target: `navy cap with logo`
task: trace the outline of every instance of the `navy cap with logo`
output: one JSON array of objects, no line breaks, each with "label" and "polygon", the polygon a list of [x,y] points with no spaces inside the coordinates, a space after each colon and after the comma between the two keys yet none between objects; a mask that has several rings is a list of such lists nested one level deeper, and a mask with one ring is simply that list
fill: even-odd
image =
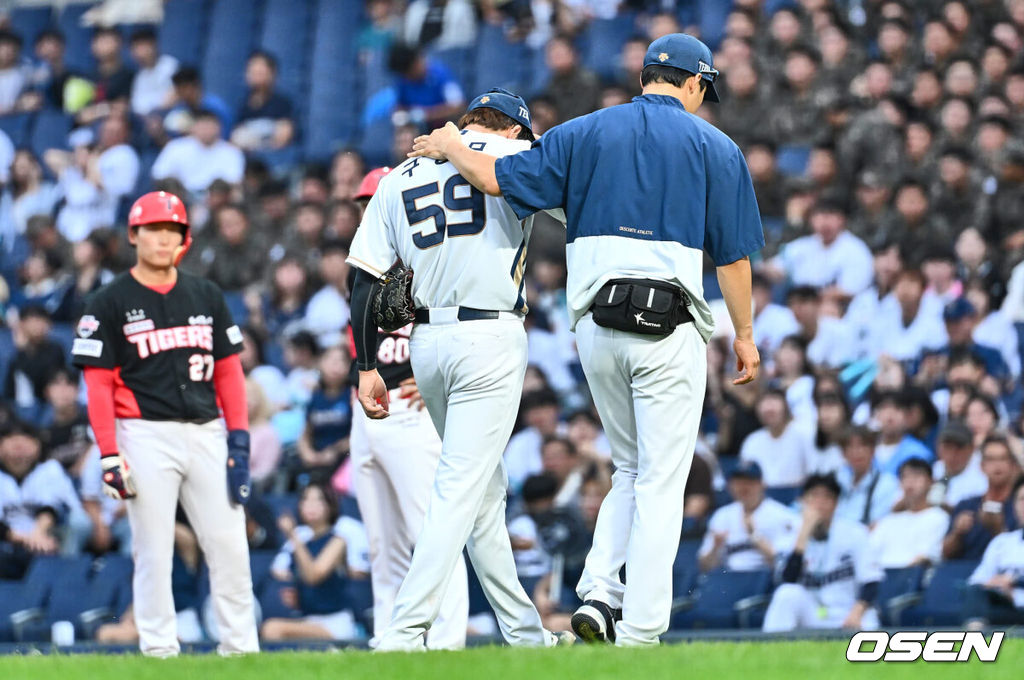
[{"label": "navy cap with logo", "polygon": [[728,474],[728,479],[747,479],[761,481],[763,477],[762,470],[758,463],[751,461],[743,461]]},{"label": "navy cap with logo", "polygon": [[701,41],[691,36],[680,33],[672,33],[657,39],[650,44],[644,59],[644,67],[651,65],[662,65],[676,68],[695,74],[699,74],[707,83],[706,100],[719,103],[720,99],[714,83],[720,72],[713,67],[713,58],[711,50]]},{"label": "navy cap with logo", "polygon": [[532,127],[529,110],[524,99],[518,95],[502,88],[494,88],[476,97],[470,104],[467,111],[471,111],[480,108],[490,108],[505,114],[516,122],[532,132]]}]

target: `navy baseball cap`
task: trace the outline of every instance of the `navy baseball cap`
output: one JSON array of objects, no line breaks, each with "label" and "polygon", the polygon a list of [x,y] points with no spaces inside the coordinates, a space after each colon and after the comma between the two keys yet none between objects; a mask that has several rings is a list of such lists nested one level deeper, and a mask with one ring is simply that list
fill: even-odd
[{"label": "navy baseball cap", "polygon": [[503,113],[528,130],[532,131],[532,127],[529,110],[523,98],[507,90],[500,88],[494,88],[475,98],[468,107],[467,112],[480,108],[490,108]]},{"label": "navy baseball cap", "polygon": [[728,474],[729,480],[739,478],[760,481],[763,479],[762,470],[758,463],[751,461],[743,461]]},{"label": "navy baseball cap", "polygon": [[968,317],[972,317],[976,315],[976,308],[964,297],[959,297],[946,305],[943,312],[943,317],[946,322],[956,322]]},{"label": "navy baseball cap", "polygon": [[706,100],[719,103],[720,99],[714,83],[720,72],[713,67],[713,58],[711,50],[701,41],[689,35],[674,32],[657,39],[650,44],[644,59],[644,67],[651,65],[665,65],[700,75],[707,83]]}]

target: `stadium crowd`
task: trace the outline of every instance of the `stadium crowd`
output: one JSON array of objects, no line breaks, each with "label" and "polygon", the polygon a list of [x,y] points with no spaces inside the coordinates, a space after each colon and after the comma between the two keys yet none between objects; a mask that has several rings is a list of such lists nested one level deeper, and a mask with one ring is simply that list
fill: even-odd
[{"label": "stadium crowd", "polygon": [[[699,572],[770,572],[776,588],[764,616],[765,630],[869,626],[883,571],[973,560],[963,619],[1024,623],[1022,352],[1024,329],[1024,0],[733,0],[714,48],[723,101],[699,111],[743,148],[755,186],[768,245],[754,264],[755,336],[766,370],[757,386],[733,387],[730,323],[720,298],[718,330],[709,345],[708,386],[701,435],[686,492],[683,543],[695,546],[691,587]],[[328,165],[301,163],[299,106],[280,90],[275,55],[254,51],[243,70],[248,95],[238,111],[204,88],[203,72],[158,52],[157,29],[135,29],[126,42],[118,28],[97,28],[90,39],[97,71],[79,74],[64,67],[65,36],[49,28],[28,45],[12,30],[0,30],[0,115],[58,109],[75,115],[67,145],[38,155],[0,133],[0,307],[4,309],[0,354],[0,578],[21,579],[36,554],[131,553],[124,508],[100,494],[100,467],[88,427],[81,378],[67,363],[71,334],[86,297],[133,262],[124,222],[126,204],[151,186],[186,197],[196,241],[182,266],[219,284],[244,335],[256,496],[248,509],[251,548],[282,552],[271,573],[283,582],[296,579],[296,546],[310,540],[337,540],[331,587],[367,578],[369,550],[351,493],[347,454],[351,413],[347,248],[360,222],[359,184],[374,163],[353,147],[339,148]],[[480,0],[367,0],[357,43],[361,61],[387,64],[362,113],[367,125],[390,131],[390,165],[401,163],[416,134],[459,114],[472,94],[434,52],[475,46],[482,27],[500,27],[508,41],[525,46],[549,74],[527,94],[536,132],[635,96],[647,43],[669,32],[699,33],[701,3],[684,0]],[[510,484],[509,525],[519,573],[552,628],[566,622],[601,500],[610,488],[610,450],[586,388],[565,309],[563,233],[539,216],[527,271],[529,359],[517,429],[505,452]],[[634,34],[621,41],[615,78],[601,78],[588,68],[577,47],[595,21],[632,16]],[[177,568],[195,580],[200,560],[183,524]],[[280,590],[293,615],[313,592],[298,578],[299,590]],[[830,572],[813,561],[830,552],[844,556]],[[677,592],[680,626],[695,601]],[[280,637],[288,627],[272,617],[263,634]],[[132,634],[122,623],[101,633],[101,640]],[[476,632],[494,632],[486,616],[472,620]],[[356,617],[333,629],[359,635]],[[704,277],[709,299],[719,298],[713,276]],[[835,590],[850,569],[849,593]]]}]

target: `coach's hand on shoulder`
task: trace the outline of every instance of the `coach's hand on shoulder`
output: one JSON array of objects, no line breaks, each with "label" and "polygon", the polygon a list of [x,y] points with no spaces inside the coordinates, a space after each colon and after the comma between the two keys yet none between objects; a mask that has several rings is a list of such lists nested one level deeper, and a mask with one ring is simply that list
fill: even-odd
[{"label": "coach's hand on shoulder", "polygon": [[227,437],[228,456],[227,461],[227,477],[229,496],[231,502],[242,505],[247,504],[251,494],[251,481],[249,464],[250,448],[250,433],[246,430],[239,429],[229,431]]},{"label": "coach's hand on shoulder", "polygon": [[737,358],[736,369],[742,373],[732,381],[734,385],[740,385],[752,382],[758,375],[760,363],[760,358],[758,350],[753,340],[751,339],[737,337],[734,342],[734,348]]},{"label": "coach's hand on shoulder", "polygon": [[386,385],[376,369],[368,371],[359,371],[358,400],[368,418],[375,419],[382,419],[388,417],[389,399]]},{"label": "coach's hand on shoulder", "polygon": [[136,489],[128,466],[121,453],[101,457],[103,491],[107,496],[116,500],[130,499],[136,497]]},{"label": "coach's hand on shoulder", "polygon": [[446,151],[451,143],[460,143],[460,131],[454,123],[448,122],[444,127],[436,129],[429,135],[418,136],[414,141],[413,151],[408,154],[409,157],[427,157],[439,160],[447,160],[447,155]]}]

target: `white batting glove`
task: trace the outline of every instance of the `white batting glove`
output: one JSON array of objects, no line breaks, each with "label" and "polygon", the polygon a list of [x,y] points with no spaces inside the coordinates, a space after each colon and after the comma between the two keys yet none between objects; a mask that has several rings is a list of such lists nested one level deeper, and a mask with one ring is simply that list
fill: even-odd
[{"label": "white batting glove", "polygon": [[120,453],[112,455],[101,457],[103,492],[109,497],[116,500],[123,500],[133,498],[137,495],[136,489],[128,466],[122,455]]}]

